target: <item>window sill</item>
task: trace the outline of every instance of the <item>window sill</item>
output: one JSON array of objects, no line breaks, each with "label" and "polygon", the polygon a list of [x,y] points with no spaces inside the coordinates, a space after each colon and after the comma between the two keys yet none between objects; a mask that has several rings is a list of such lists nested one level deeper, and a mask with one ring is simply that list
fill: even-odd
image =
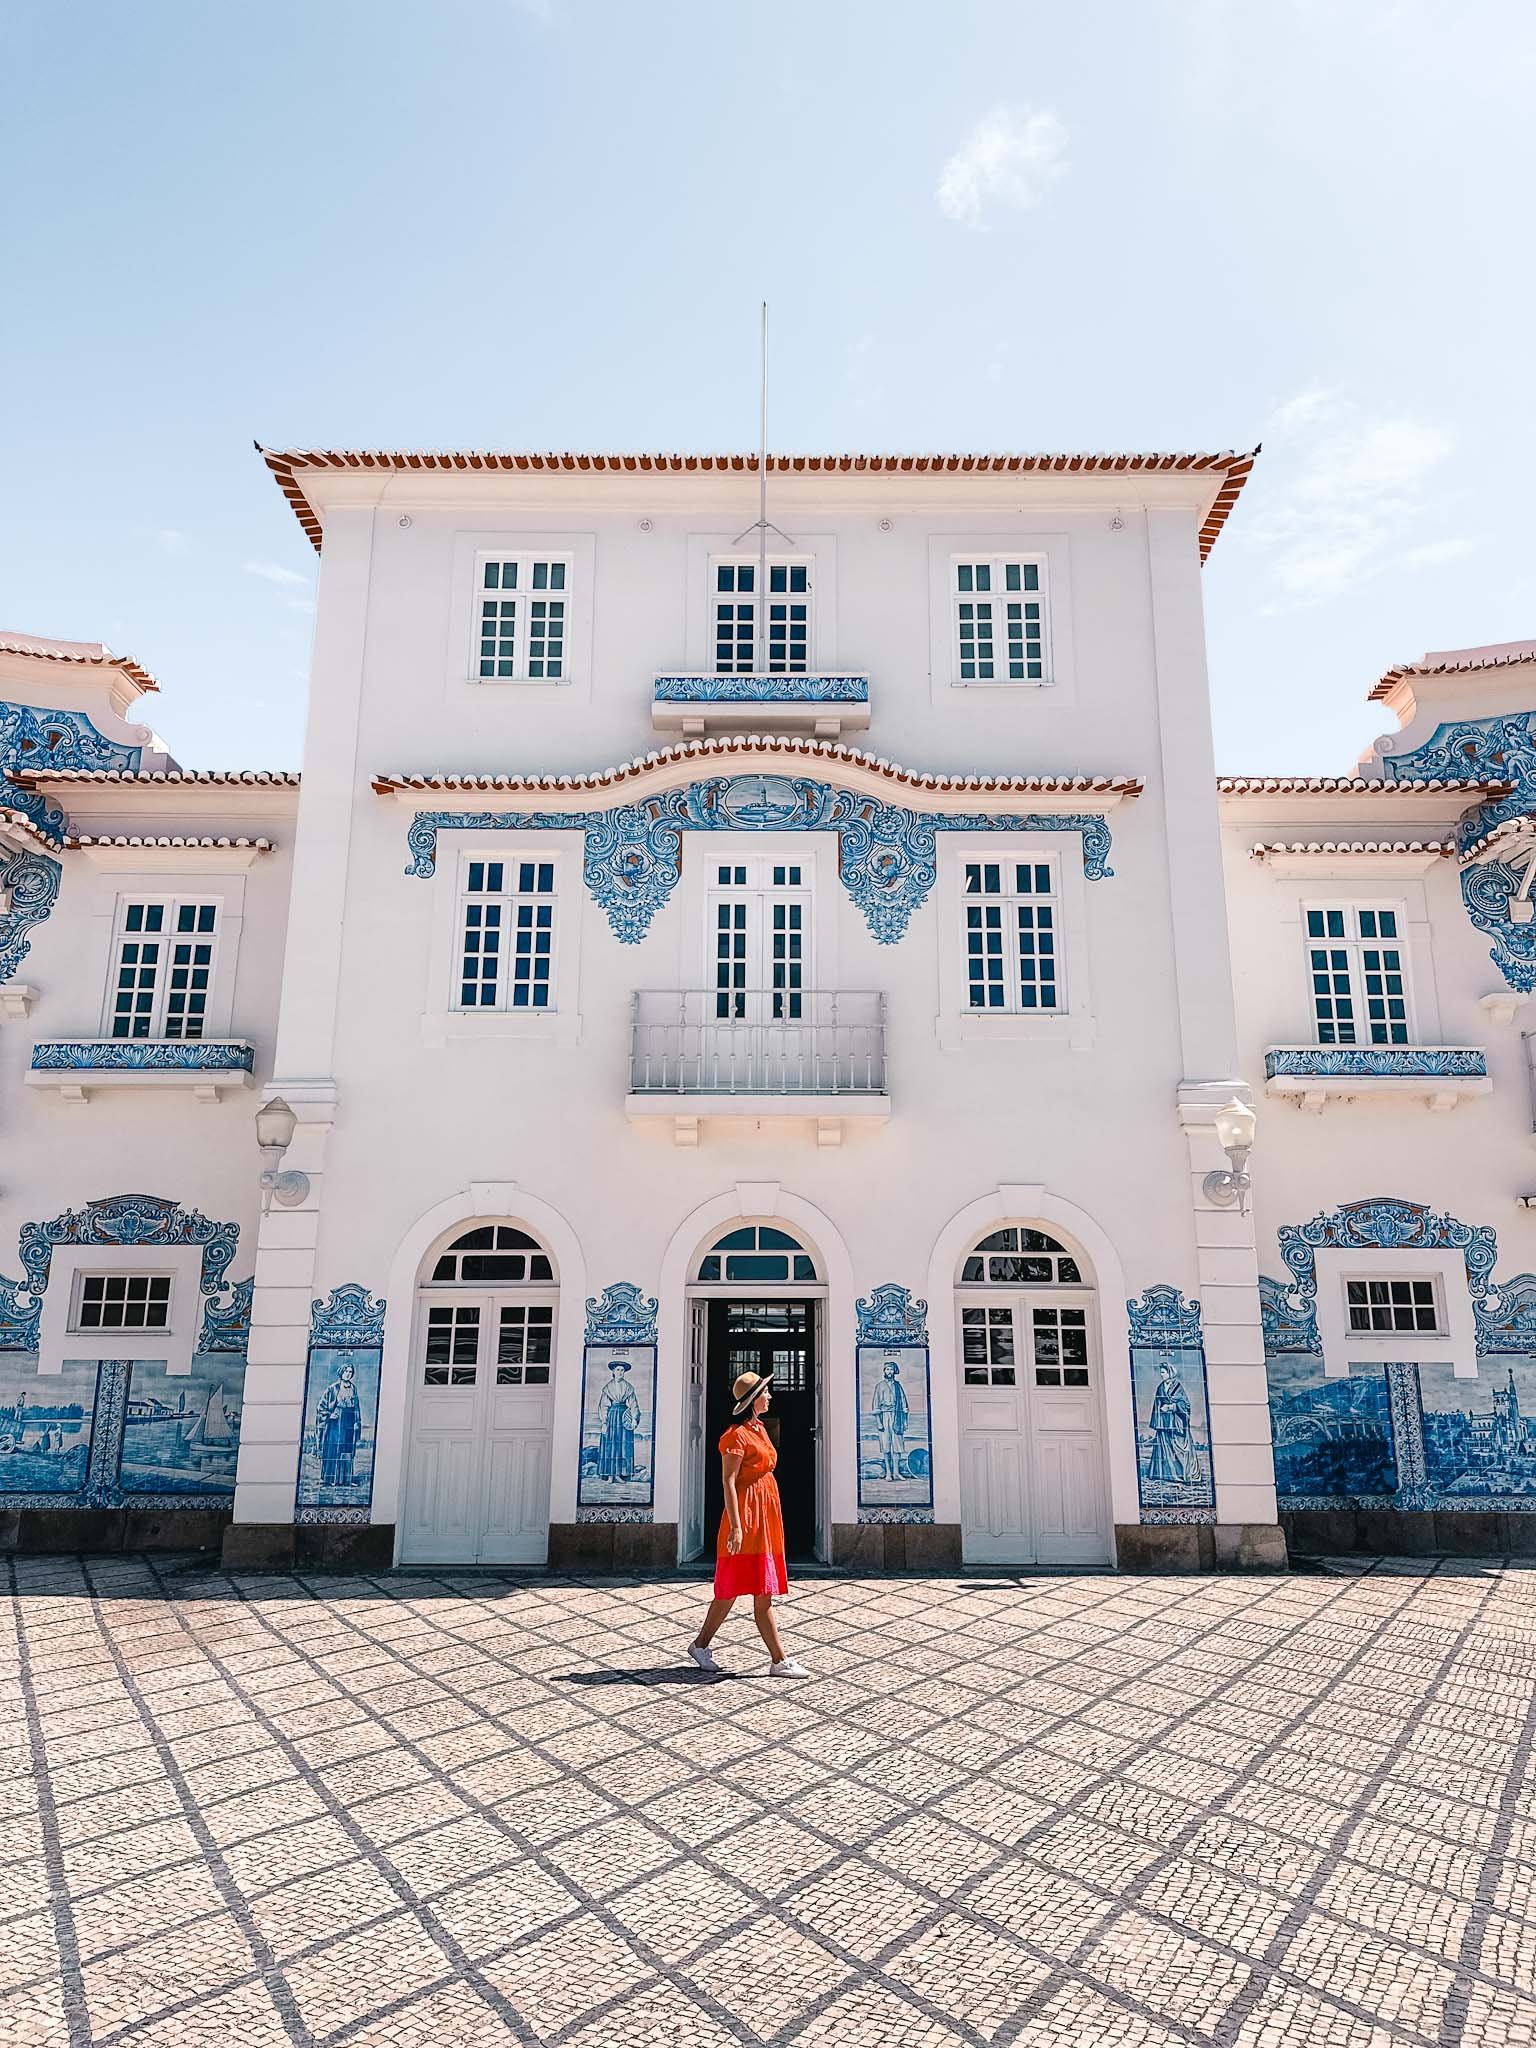
[{"label": "window sill", "polygon": [[954,690],[981,693],[1034,693],[1055,687],[1055,678],[1027,679],[964,680],[951,677],[948,686]]},{"label": "window sill", "polygon": [[1369,1095],[1415,1096],[1437,1111],[1451,1110],[1463,1097],[1485,1095],[1493,1090],[1483,1050],[1475,1047],[1351,1047],[1275,1046],[1265,1050],[1265,1095],[1294,1100],[1303,1108],[1320,1112],[1330,1100]]},{"label": "window sill", "polygon": [[1087,1050],[1094,1044],[1095,1030],[1092,1018],[1067,1012],[1052,1014],[1012,1012],[983,1013],[966,1011],[941,1015],[936,1022],[939,1046],[948,1051],[979,1044],[1038,1043],[1061,1043],[1075,1050]]},{"label": "window sill", "polygon": [[224,1093],[249,1088],[253,1082],[254,1048],[246,1041],[111,1040],[37,1041],[25,1080],[29,1087],[53,1091],[65,1100],[83,1103],[98,1092],[116,1089],[169,1090],[190,1093],[199,1101],[216,1102]]},{"label": "window sill", "polygon": [[536,1013],[497,1011],[453,1011],[428,1013],[422,1021],[422,1043],[440,1047],[450,1042],[501,1041],[509,1040],[540,1042],[557,1046],[574,1046],[581,1041],[581,1017],[553,1011]]},{"label": "window sill", "polygon": [[572,675],[555,678],[503,677],[483,677],[472,675],[462,679],[467,686],[477,690],[524,690],[543,691],[558,690],[572,687],[576,680]]}]

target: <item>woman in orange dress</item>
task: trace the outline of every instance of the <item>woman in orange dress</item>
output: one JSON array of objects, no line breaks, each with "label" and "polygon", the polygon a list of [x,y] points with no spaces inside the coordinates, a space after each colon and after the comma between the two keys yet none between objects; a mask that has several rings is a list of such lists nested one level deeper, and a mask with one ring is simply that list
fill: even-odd
[{"label": "woman in orange dress", "polygon": [[751,1595],[756,1627],[770,1655],[770,1676],[801,1677],[810,1675],[806,1668],[787,1656],[773,1617],[772,1598],[787,1591],[784,1533],[778,1489],[773,1475],[778,1455],[761,1420],[771,1399],[771,1376],[745,1372],[733,1382],[733,1417],[738,1418],[720,1439],[725,1507],[718,1536],[714,1595],[701,1628],[688,1653],[693,1662],[708,1673],[721,1670],[709,1645],[739,1596]]}]

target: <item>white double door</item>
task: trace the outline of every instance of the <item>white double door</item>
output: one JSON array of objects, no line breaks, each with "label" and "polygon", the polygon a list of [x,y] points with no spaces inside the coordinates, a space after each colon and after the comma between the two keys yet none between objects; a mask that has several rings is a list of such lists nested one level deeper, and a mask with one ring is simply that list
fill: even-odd
[{"label": "white double door", "polygon": [[968,1563],[1075,1565],[1107,1562],[1110,1553],[1103,1447],[1103,1406],[1092,1294],[1062,1289],[1016,1294],[980,1289],[960,1299],[958,1319],[962,1477],[963,1554]]},{"label": "white double door", "polygon": [[490,1294],[445,1289],[421,1294],[413,1347],[411,1425],[400,1547],[402,1563],[537,1564],[547,1558],[557,1296],[530,1291]]}]

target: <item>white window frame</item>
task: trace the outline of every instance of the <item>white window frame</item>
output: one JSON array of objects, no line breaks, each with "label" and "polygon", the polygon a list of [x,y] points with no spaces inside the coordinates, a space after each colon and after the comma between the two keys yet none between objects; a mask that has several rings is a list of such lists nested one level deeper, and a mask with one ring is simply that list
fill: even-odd
[{"label": "white window frame", "polygon": [[[713,553],[708,557],[708,673],[724,675],[745,673],[794,675],[816,673],[818,666],[817,650],[818,584],[816,557],[803,551],[769,553],[765,561],[771,588],[766,592],[754,592],[754,629],[752,670],[716,670],[716,628],[718,592],[718,571],[724,567],[758,569],[760,558],[755,552],[727,550]],[[772,603],[771,576],[775,568],[804,568],[807,575],[806,659],[804,669],[770,669],[769,624],[765,608]],[[786,604],[793,593],[785,592]]]},{"label": "white window frame", "polygon": [[[118,983],[125,944],[140,943],[143,935],[129,933],[126,922],[133,906],[160,906],[166,911],[164,931],[147,935],[161,944],[161,957],[157,963],[150,1031],[140,1041],[125,1037],[115,1043],[152,1042],[196,1043],[223,1035],[217,1024],[225,904],[216,890],[170,895],[162,889],[122,890],[116,898],[109,958],[110,962],[102,1010],[101,1037],[114,1040]],[[166,1023],[171,993],[172,951],[179,937],[211,941],[212,956],[201,1030],[196,1038],[167,1039]],[[212,907],[215,913],[213,933],[177,934],[176,917],[183,907],[198,909]]]},{"label": "white window frame", "polygon": [[[1344,1321],[1347,1342],[1354,1344],[1374,1342],[1383,1337],[1394,1339],[1407,1336],[1417,1340],[1440,1341],[1449,1335],[1441,1278],[1439,1274],[1405,1270],[1385,1274],[1345,1273],[1339,1281],[1345,1292]],[[1431,1304],[1435,1321],[1433,1329],[1408,1331],[1356,1329],[1352,1320],[1352,1306],[1347,1297],[1351,1282],[1364,1285],[1423,1284],[1431,1289]]]},{"label": "white window frame", "polygon": [[87,1282],[106,1279],[164,1279],[168,1285],[165,1323],[141,1328],[136,1334],[162,1337],[174,1327],[176,1304],[175,1274],[161,1268],[137,1269],[113,1265],[95,1264],[80,1267],[74,1275],[71,1287],[68,1332],[70,1336],[105,1340],[129,1333],[124,1326],[87,1326],[82,1322],[85,1290]]},{"label": "white window frame", "polygon": [[[552,854],[475,854],[458,862],[457,969],[450,994],[450,1007],[465,1016],[504,1013],[540,1017],[555,1009],[559,989],[558,967],[562,924],[559,877]],[[466,1004],[463,999],[464,963],[468,936],[468,911],[475,906],[494,906],[502,912],[495,981],[496,1001],[490,1004]],[[542,1005],[515,1003],[518,911],[525,904],[535,910],[548,907],[550,941],[545,975],[538,977],[548,983],[549,1001]],[[471,888],[472,874],[475,867],[500,867],[505,886],[499,890]],[[533,886],[524,890],[520,870],[533,869]],[[539,870],[550,869],[550,888],[539,888]]]},{"label": "white window frame", "polygon": [[[1091,1048],[1096,1035],[1086,935],[1087,896],[1077,833],[959,832],[939,835],[936,898],[939,963],[938,1043],[950,1051],[977,1042],[1058,1041],[1076,1051]],[[1058,1007],[1053,1011],[976,1011],[970,1008],[966,909],[977,900],[965,894],[965,866],[974,861],[1050,864],[1054,882]]]},{"label": "white window frame", "polygon": [[[524,529],[484,528],[453,533],[451,568],[447,579],[441,698],[446,708],[483,714],[490,705],[514,701],[530,707],[539,703],[559,712],[558,729],[564,731],[568,712],[591,701],[595,534],[530,527]],[[483,562],[514,559],[567,561],[567,623],[565,672],[560,679],[479,678],[479,628]],[[415,579],[422,572],[416,556],[431,539],[423,519],[407,531],[397,533],[391,521],[382,542],[390,566]]]},{"label": "white window frame", "polygon": [[[164,1362],[171,1376],[190,1374],[206,1298],[201,1291],[202,1247],[130,1246],[59,1246],[52,1254],[39,1331],[39,1375],[59,1374],[66,1360],[89,1358],[140,1359]],[[171,1277],[171,1297],[168,1322],[165,1328],[80,1330],[76,1326],[81,1279],[84,1274],[146,1274]]]},{"label": "white window frame", "polygon": [[[470,631],[469,679],[481,688],[507,682],[554,688],[565,684],[570,663],[575,591],[575,555],[562,548],[541,549],[521,547],[480,549],[475,554],[474,594]],[[492,594],[484,582],[488,565],[516,564],[516,581],[512,591],[516,611],[511,675],[482,673],[483,605]],[[532,606],[541,598],[562,603],[560,675],[532,675]],[[564,578],[557,592],[548,588],[541,592],[532,581],[538,565],[559,566]],[[505,600],[500,588],[494,594],[499,602]]]},{"label": "white window frame", "polygon": [[[582,869],[583,835],[575,831],[447,831],[439,835],[436,873],[430,886],[432,905],[426,981],[421,1012],[421,1042],[438,1047],[452,1040],[487,1038],[531,1039],[569,1046],[578,1042],[581,1034],[580,995],[581,932],[586,919],[597,912],[585,888]],[[550,1005],[545,1009],[460,1008],[462,917],[470,861],[535,861],[554,864],[555,937]]]},{"label": "white window frame", "polygon": [[[719,994],[717,971],[718,908],[724,903],[756,897],[762,912],[755,945],[749,948],[747,994],[772,996],[772,907],[776,901],[801,908],[800,995],[808,995],[819,987],[815,977],[815,868],[809,856],[809,835],[805,835],[806,847],[787,856],[754,851],[751,855],[730,854],[717,858],[711,844],[705,900],[703,977],[699,986],[708,994]],[[813,1022],[808,1009],[801,1019],[773,1018],[771,1001],[747,1005],[744,1022]],[[774,883],[774,869],[799,869],[799,883]],[[719,871],[723,868],[746,874],[743,882],[720,882]],[[710,1018],[711,1023],[734,1020]]]},{"label": "white window frame", "polygon": [[[960,705],[974,707],[978,734],[992,733],[1011,708],[1028,715],[1030,708],[1049,702],[1054,712],[1076,703],[1077,689],[1072,626],[1071,560],[1068,535],[1058,531],[1022,530],[1016,524],[1011,530],[971,531],[934,530],[928,535],[931,699],[953,716]],[[984,560],[1038,564],[1044,602],[1043,637],[1045,674],[1041,680],[962,681],[959,674],[956,570],[958,563]]]},{"label": "white window frame", "polygon": [[[1415,936],[1407,902],[1403,898],[1382,895],[1366,898],[1356,893],[1348,897],[1302,898],[1299,913],[1308,1031],[1306,1043],[1340,1045],[1340,1040],[1323,1041],[1316,1009],[1311,952],[1317,947],[1346,952],[1357,1037],[1342,1049],[1368,1049],[1374,1046],[1416,1046],[1426,1042],[1420,1033],[1416,1003]],[[1378,1040],[1370,1036],[1362,952],[1366,947],[1379,944],[1394,945],[1402,960],[1406,1038]],[[1360,912],[1391,912],[1397,920],[1397,937],[1391,941],[1362,939],[1357,931]],[[1347,922],[1345,939],[1313,939],[1308,932],[1309,913],[1326,914],[1341,913]]]},{"label": "white window frame", "polygon": [[[1318,1328],[1326,1377],[1347,1377],[1352,1365],[1396,1362],[1451,1363],[1455,1377],[1477,1377],[1476,1328],[1463,1253],[1456,1251],[1430,1252],[1408,1248],[1382,1250],[1323,1247],[1314,1253]],[[1345,1282],[1362,1279],[1428,1279],[1435,1282],[1444,1326],[1438,1334],[1407,1332],[1399,1334],[1353,1332],[1349,1326]]]},{"label": "white window frame", "polygon": [[[1044,554],[1027,548],[999,552],[958,552],[951,554],[949,580],[950,676],[954,686],[966,689],[1029,691],[1047,687],[1052,681],[1052,632],[1049,560]],[[1041,677],[1013,677],[1005,672],[987,678],[963,677],[962,606],[979,601],[999,606],[992,637],[994,670],[1006,670],[1008,662],[1006,605],[1016,599],[1021,604],[1037,601],[1040,611]],[[990,573],[991,589],[985,592],[964,593],[958,585],[962,567],[984,566]],[[1014,593],[1006,589],[1006,572],[1011,566],[1023,571],[1034,569],[1039,589]]]},{"label": "white window frame", "polygon": [[[963,905],[961,942],[965,954],[966,1014],[976,1017],[1026,1016],[1055,1017],[1070,1009],[1066,965],[1062,948],[1062,910],[1059,855],[1023,857],[1013,854],[993,855],[989,861],[984,855],[960,862],[959,879]],[[1008,999],[1002,1006],[976,1006],[972,1000],[973,971],[970,938],[972,912],[983,904],[1001,907],[1003,981]],[[1053,1002],[1049,1006],[1024,1002],[1024,979],[1017,909],[1026,905],[1050,909]],[[1002,885],[997,893],[972,894],[968,886],[967,870],[973,866],[998,866]],[[1049,886],[1046,892],[1022,891],[1017,886],[1017,869],[1047,870]]]}]

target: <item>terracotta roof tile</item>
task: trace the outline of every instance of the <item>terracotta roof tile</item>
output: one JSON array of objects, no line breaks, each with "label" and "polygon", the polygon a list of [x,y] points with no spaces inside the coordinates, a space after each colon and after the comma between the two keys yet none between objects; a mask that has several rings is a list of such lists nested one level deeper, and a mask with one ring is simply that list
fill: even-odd
[{"label": "terracotta roof tile", "polygon": [[1225,777],[1218,778],[1218,792],[1224,796],[1253,797],[1279,794],[1334,795],[1345,797],[1387,798],[1428,793],[1465,794],[1468,799],[1509,794],[1513,786],[1509,781],[1428,779],[1398,780],[1313,776]]},{"label": "terracotta roof tile", "polygon": [[773,755],[841,763],[864,768],[911,789],[937,793],[1080,794],[1084,796],[1138,796],[1143,788],[1142,778],[1121,776],[1094,777],[949,775],[910,770],[859,749],[830,741],[774,734],[689,741],[656,749],[625,763],[592,774],[523,776],[426,773],[380,773],[373,778],[373,788],[382,794],[404,791],[505,792],[555,793],[606,790],[668,764]]},{"label": "terracotta roof tile", "polygon": [[83,643],[0,631],[0,654],[12,654],[59,663],[79,664],[116,669],[135,685],[140,693],[156,692],[160,688],[155,678],[139,664],[129,657],[114,653],[102,643]]},{"label": "terracotta roof tile", "polygon": [[118,785],[142,787],[243,785],[294,788],[300,784],[298,772],[241,770],[223,771],[189,769],[141,771],[30,768],[18,767],[13,771],[15,780],[28,787],[59,784]]},{"label": "terracotta roof tile", "polygon": [[1415,677],[1467,673],[1536,662],[1536,641],[1523,641],[1424,656],[1421,662],[1400,664],[1386,671],[1369,694],[1368,701],[1382,701],[1388,698],[1402,681]]},{"label": "terracotta roof tile", "polygon": [[1455,841],[1448,839],[1431,840],[1288,842],[1259,842],[1250,849],[1250,857],[1260,861],[1273,856],[1326,855],[1432,854],[1444,857],[1453,856],[1456,850]]},{"label": "terracotta roof tile", "polygon": [[[1137,474],[1211,471],[1222,481],[1200,532],[1201,559],[1208,555],[1260,451],[1257,447],[1246,453],[1113,453],[781,454],[767,457],[770,475],[848,474],[921,475],[984,474]],[[299,480],[304,471],[457,471],[549,473],[758,473],[757,454],[334,450],[277,450],[256,445],[317,551],[322,545],[323,528]]]}]

